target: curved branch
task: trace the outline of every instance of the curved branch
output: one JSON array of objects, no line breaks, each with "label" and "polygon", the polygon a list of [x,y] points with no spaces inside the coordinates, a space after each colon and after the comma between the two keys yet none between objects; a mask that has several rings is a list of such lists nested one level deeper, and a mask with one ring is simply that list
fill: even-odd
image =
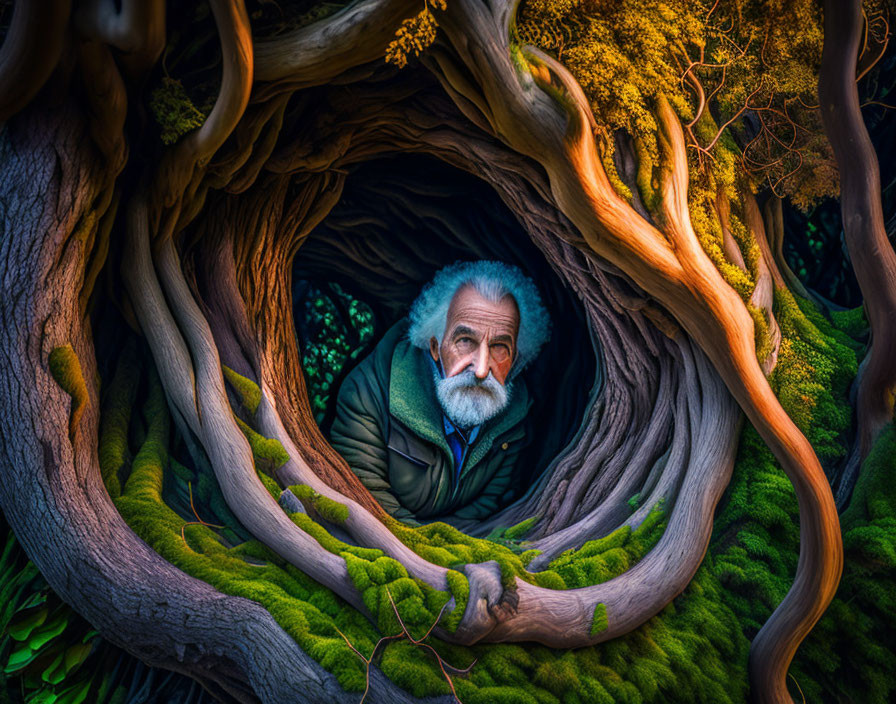
[{"label": "curved branch", "polygon": [[144,72],[152,66],[164,49],[166,40],[165,23],[165,0],[121,0],[117,3],[113,0],[87,0],[76,13],[76,23],[79,30],[84,36],[112,46],[122,52],[129,68],[136,72]]},{"label": "curved branch", "polygon": [[[544,621],[554,625],[554,639],[547,644],[567,647],[606,641],[630,631],[658,612],[686,587],[701,562],[711,534],[713,511],[728,482],[734,458],[734,445],[700,445],[689,459],[690,469],[678,491],[678,499],[670,513],[668,524],[661,540],[647,556],[621,576],[599,585],[565,592],[547,592],[518,581],[519,610],[531,614],[529,619],[510,619],[498,625],[489,639],[525,640],[531,638],[530,624]],[[695,356],[697,374],[692,374],[687,383],[702,385],[704,421],[710,432],[730,432],[730,423],[736,420],[738,413],[735,405],[701,354]],[[586,637],[594,606],[599,603],[606,605],[608,628],[596,636]],[[572,611],[566,594],[581,600],[581,608]]]},{"label": "curved branch", "polygon": [[[247,106],[251,90],[254,61],[249,21],[243,0],[209,0],[221,41],[223,64],[222,82],[214,107],[202,125],[190,133],[164,155],[154,186],[162,193],[161,203],[170,208],[182,197],[197,168],[202,169],[224,143],[239,122]],[[175,226],[176,213],[169,215],[171,229]]]},{"label": "curved branch", "polygon": [[687,203],[687,160],[681,124],[664,100],[658,104],[663,148],[668,162],[662,180],[662,203],[668,222],[661,235],[615,194],[602,168],[590,128],[590,109],[581,89],[564,66],[535,50],[531,56],[548,69],[531,74],[544,87],[556,78],[566,93],[563,108],[568,119],[558,124],[558,111],[544,93],[535,95],[527,85],[530,74],[519,75],[510,63],[507,40],[514,1],[504,2],[491,17],[484,6],[472,0],[454,0],[442,25],[451,40],[474,58],[470,68],[480,82],[500,126],[499,133],[510,145],[545,165],[557,204],[583,234],[590,248],[626,272],[642,289],[662,302],[708,355],[730,390],[779,461],[796,489],[800,511],[801,545],[797,575],[791,590],[754,641],[751,665],[757,696],[777,701],[786,697],[786,672],[796,648],[821,615],[837,589],[843,558],[837,513],[826,477],[810,444],[780,406],[756,359],[752,320],[736,292],[728,286],[700,246],[691,226]]},{"label": "curved branch", "polygon": [[255,46],[255,80],[265,82],[284,81],[293,86],[307,86],[321,84],[351,68],[383,57],[387,46],[402,20],[417,11],[419,3],[415,0],[363,0],[353,3],[330,17],[275,38],[257,40]]},{"label": "curved branch", "polygon": [[[217,351],[207,324],[187,286],[171,238],[165,241],[157,255],[159,274],[164,285],[166,297],[174,313],[154,318],[148,316],[162,290],[149,284],[154,277],[150,257],[145,205],[139,195],[134,204],[133,223],[126,262],[130,293],[138,319],[157,360],[169,360],[169,343],[180,349],[177,360],[160,365],[159,372],[165,391],[190,429],[202,442],[228,505],[243,525],[266,545],[314,579],[326,585],[359,610],[367,611],[348,574],[344,560],[323,549],[317,541],[293,524],[255,475],[253,456],[248,442],[238,427],[227,399]],[[195,385],[192,392],[178,388],[192,372],[195,363]]]},{"label": "curved branch", "polygon": [[[98,379],[89,330],[79,312],[78,298],[86,264],[84,250],[70,237],[80,218],[89,217],[94,198],[111,187],[103,164],[92,162],[89,138],[71,107],[65,104],[49,114],[31,114],[13,139],[7,136],[0,146],[0,199],[9,206],[2,214],[4,243],[0,263],[6,273],[0,307],[0,457],[4,479],[0,484],[0,510],[53,590],[69,603],[110,641],[149,664],[188,674],[219,698],[248,702],[259,699],[276,704],[357,703],[357,695],[345,692],[336,679],[307,655],[263,607],[247,599],[225,595],[165,561],[134,534],[114,507],[102,482],[97,453],[99,404],[96,383],[87,385],[89,399],[73,439],[69,439],[71,399],[47,371],[47,354],[58,345],[72,344],[85,379]],[[416,701],[374,669],[374,691],[382,703]]]},{"label": "curved branch", "polygon": [[243,114],[248,103],[252,85],[254,60],[251,33],[248,18],[243,0],[209,0],[221,41],[221,51],[223,59],[223,72],[220,92],[212,110],[201,127],[186,138],[182,149],[187,152],[201,165],[208,161],[221,146],[236,126]]},{"label": "curved branch", "polygon": [[[893,419],[896,393],[896,366],[892,362],[892,352],[896,346],[896,254],[887,237],[883,215],[878,161],[861,114],[855,77],[856,63],[862,31],[862,3],[857,0],[829,1],[824,2],[824,43],[818,87],[822,121],[840,170],[842,218],[845,240],[860,288],[871,329],[872,343],[862,370],[859,384],[857,408],[860,459],[866,457],[881,429]],[[844,477],[847,493],[852,483],[852,477]]]},{"label": "curved branch", "polygon": [[12,19],[0,52],[0,122],[5,122],[29,103],[44,85],[58,63],[64,44],[66,30],[71,9],[71,0],[51,0],[50,4],[33,2],[29,0],[16,0]]}]

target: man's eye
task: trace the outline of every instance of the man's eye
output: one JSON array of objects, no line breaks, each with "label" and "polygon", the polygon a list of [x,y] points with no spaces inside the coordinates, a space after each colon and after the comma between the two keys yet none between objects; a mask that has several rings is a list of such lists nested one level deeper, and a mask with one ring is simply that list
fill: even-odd
[{"label": "man's eye", "polygon": [[491,353],[494,358],[501,360],[506,359],[510,355],[510,351],[507,345],[501,344],[491,345]]}]

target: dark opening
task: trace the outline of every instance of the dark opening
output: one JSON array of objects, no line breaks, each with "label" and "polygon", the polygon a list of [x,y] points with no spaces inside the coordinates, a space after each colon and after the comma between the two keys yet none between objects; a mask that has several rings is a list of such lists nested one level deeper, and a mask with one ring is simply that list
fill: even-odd
[{"label": "dark opening", "polygon": [[302,245],[293,267],[294,314],[312,405],[323,431],[327,434],[334,418],[336,394],[344,377],[369,354],[388,329],[408,312],[409,306],[437,270],[458,260],[493,259],[515,264],[536,282],[552,320],[552,337],[535,361],[522,375],[534,400],[532,415],[536,436],[526,455],[524,470],[528,488],[556,455],[571,440],[581,421],[596,373],[596,361],[581,303],[559,278],[498,195],[485,182],[430,157],[406,155],[366,162],[348,176],[342,199]]}]

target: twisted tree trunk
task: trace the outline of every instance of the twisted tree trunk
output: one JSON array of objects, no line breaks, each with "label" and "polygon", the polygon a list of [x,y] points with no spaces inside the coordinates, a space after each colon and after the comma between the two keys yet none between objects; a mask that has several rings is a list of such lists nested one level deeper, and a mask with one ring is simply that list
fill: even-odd
[{"label": "twisted tree trunk", "polygon": [[[279,441],[289,456],[276,477],[284,488],[299,482],[349,508],[343,528],[356,544],[379,548],[427,585],[447,592],[447,569],[423,559],[389,530],[381,508],[327,442],[314,422],[302,377],[291,314],[292,266],[308,237],[336,207],[351,169],[382,154],[422,152],[490,183],[529,240],[526,258],[536,251],[579,301],[598,366],[579,428],[524,497],[472,531],[483,533],[535,515],[533,572],[560,553],[625,525],[637,527],[659,501],[665,504],[669,523],[659,543],[634,568],[603,584],[560,592],[519,580],[507,586],[493,563],[465,565],[471,595],[456,633],[435,631],[455,643],[534,641],[568,649],[624,635],[657,613],[687,586],[705,555],[717,503],[730,477],[743,411],[783,466],[799,498],[801,549],[794,586],[752,644],[751,677],[757,701],[785,701],[785,676],[795,650],[834,596],[842,565],[839,523],[827,480],[808,441],[783,410],[767,381],[781,337],[773,315],[773,291],[787,285],[751,193],[744,186],[745,220],[762,253],[752,304],[770,320],[772,352],[759,361],[749,309],[704,252],[690,220],[688,162],[682,125],[665,98],[654,106],[662,155],[657,203],[627,202],[612,187],[595,144],[594,117],[582,90],[562,64],[532,47],[510,47],[515,1],[451,0],[440,22],[443,33],[412,85],[378,62],[399,21],[413,10],[405,0],[362,0],[319,22],[253,44],[243,2],[211,1],[224,63],[219,95],[204,124],[117,184],[128,155],[124,144],[125,78],[143,77],[158,57],[163,6],[123,4],[88,3],[78,19],[79,71],[94,80],[89,127],[67,100],[56,116],[40,101],[7,123],[2,133],[5,235],[0,254],[7,275],[2,306],[2,448],[9,479],[0,485],[0,507],[51,585],[109,638],[149,662],[188,673],[223,700],[353,701],[256,603],[225,596],[167,564],[127,528],[103,488],[97,464],[97,372],[86,303],[102,266],[119,269],[128,295],[122,306],[146,339],[178,430],[207,457],[230,509],[247,531],[285,560],[370,616],[344,561],[291,522],[260,481],[223,377],[225,365],[257,383],[261,393],[254,430]],[[401,250],[402,262],[352,235],[350,221],[317,251],[319,265],[375,281],[382,299],[415,289],[437,265],[425,240]],[[892,407],[892,393],[871,393],[884,375],[878,352],[863,380],[863,435],[869,441]],[[730,204],[720,192],[715,205],[729,261],[745,266],[729,231]],[[483,257],[490,250],[454,219],[449,247]],[[384,701],[412,700],[375,670],[374,696]],[[876,350],[884,349],[886,305],[870,310]],[[47,360],[54,350],[68,363],[50,377]],[[845,201],[848,212],[874,213],[874,203]],[[593,630],[595,608],[604,604],[607,628]],[[125,242],[106,263],[113,232]],[[879,284],[892,294],[896,267]],[[121,73],[106,43],[124,53]],[[844,193],[861,191],[844,172]],[[640,493],[641,507],[631,513],[628,500]]]},{"label": "twisted tree trunk", "polygon": [[844,504],[852,491],[860,463],[864,460],[882,429],[893,420],[896,395],[896,367],[892,362],[892,352],[896,347],[896,255],[888,239],[882,211],[880,175],[877,158],[862,117],[859,102],[856,74],[864,22],[861,1],[849,0],[845,2],[825,2],[825,41],[819,80],[819,99],[824,127],[833,148],[840,173],[842,219],[845,240],[856,276],[863,295],[866,314],[871,328],[871,346],[859,373],[857,403],[858,441],[841,478],[837,502]]}]

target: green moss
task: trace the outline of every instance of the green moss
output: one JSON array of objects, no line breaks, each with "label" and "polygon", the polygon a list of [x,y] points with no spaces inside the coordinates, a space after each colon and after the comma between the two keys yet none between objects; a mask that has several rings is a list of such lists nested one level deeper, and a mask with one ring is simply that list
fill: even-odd
[{"label": "green moss", "polygon": [[262,398],[260,387],[253,381],[239,374],[225,365],[222,365],[222,371],[225,378],[240,398],[241,405],[251,414],[255,414]]},{"label": "green moss", "polygon": [[839,311],[833,310],[830,313],[832,324],[838,329],[853,338],[857,338],[868,332],[869,324],[865,316],[863,305],[852,309]]},{"label": "green moss", "polygon": [[176,142],[184,135],[193,130],[202,126],[208,113],[200,111],[191,100],[181,82],[167,77],[162,77],[161,85],[153,90],[149,104],[153,116],[160,129],[160,138],[164,144],[172,144]]},{"label": "green moss", "polygon": [[423,637],[437,621],[441,609],[451,597],[448,593],[436,590],[419,580],[411,579],[403,565],[394,559],[384,556],[371,560],[364,559],[353,552],[344,552],[343,556],[350,578],[360,593],[366,607],[375,618],[379,630],[386,634],[401,633],[401,626],[396,615],[396,609],[407,631],[416,639]]},{"label": "green moss", "polygon": [[[701,178],[697,170],[692,168],[691,178],[696,182],[688,191],[689,214],[694,231],[703,249],[723,278],[738,294],[747,307],[754,321],[756,336],[757,356],[763,361],[771,350],[771,344],[768,332],[769,324],[763,312],[748,303],[755,289],[754,275],[729,261],[723,249],[723,231],[715,206],[717,192],[723,185],[720,178],[712,177],[707,185],[696,185],[707,178]],[[747,241],[752,241],[752,236],[744,232]]]},{"label": "green moss", "polygon": [[103,403],[100,425],[99,448],[99,463],[103,482],[111,497],[115,498],[121,494],[121,486],[119,472],[129,461],[128,430],[139,378],[140,366],[132,344],[125,349],[120,357]]},{"label": "green moss", "polygon": [[508,539],[517,540],[523,537],[534,525],[537,521],[539,517],[531,517],[511,527],[504,531],[504,536]]},{"label": "green moss", "polygon": [[310,486],[304,485],[292,485],[290,489],[307,507],[312,509],[323,519],[335,524],[342,524],[348,519],[349,513],[348,506],[315,492]]},{"label": "green moss", "polygon": [[749,304],[746,305],[747,309],[754,323],[754,336],[757,359],[762,363],[766,360],[773,349],[768,316],[766,311]]},{"label": "green moss", "polygon": [[387,677],[407,691],[414,697],[423,697],[445,695],[450,693],[446,680],[439,671],[437,667],[433,668],[433,659],[420,648],[407,641],[395,643],[386,648],[379,666]]},{"label": "green moss", "polygon": [[70,343],[53,349],[49,356],[49,370],[55,381],[72,399],[69,426],[69,435],[73,438],[79,424],[82,415],[89,401],[88,391],[83,375],[81,365],[73,348]]},{"label": "green moss", "polygon": [[551,562],[545,570],[535,573],[528,572],[525,567],[538,551],[520,554],[511,545],[471,537],[444,523],[433,523],[415,528],[411,528],[389,517],[384,520],[395,535],[418,554],[429,561],[444,567],[452,567],[462,564],[479,563],[493,560],[500,566],[503,584],[507,587],[513,587],[516,578],[547,588],[562,589],[587,586],[611,579],[638,561],[659,540],[665,527],[662,506],[657,505],[636,532],[625,526],[603,539],[586,543],[580,550],[568,551]]},{"label": "green moss", "polygon": [[317,540],[320,545],[330,552],[341,555],[346,552],[350,553],[364,560],[373,561],[385,554],[380,549],[366,548],[350,545],[339,540],[331,535],[319,524],[314,521],[307,515],[300,512],[289,514],[292,521],[303,530]]},{"label": "green moss", "polygon": [[[665,530],[665,513],[661,504],[657,504],[651,511],[639,527],[633,532],[629,526],[623,526],[607,536],[603,538],[586,542],[580,549],[567,551],[550,562],[539,583],[550,588],[577,588],[605,582],[621,574],[629,569],[647,554],[660,538]],[[558,576],[549,578],[553,584],[544,580],[553,572]],[[558,587],[556,581],[557,577],[565,587]]]},{"label": "green moss", "polygon": [[896,428],[891,424],[881,434],[862,466],[849,506],[841,517],[845,558],[843,576],[835,599],[796,656],[793,671],[809,701],[821,701],[831,692],[837,692],[842,701],[858,701],[881,704],[893,701],[896,691],[896,681],[885,673],[892,673],[896,667],[896,633],[891,626],[896,620],[896,484],[892,479],[896,471]]},{"label": "green moss", "polygon": [[259,479],[273,498],[279,501],[279,498],[282,491],[277,483],[273,478],[261,471],[257,471],[256,473]]},{"label": "green moss", "polygon": [[529,74],[529,63],[523,53],[522,48],[518,41],[511,41],[509,48],[510,57],[513,64],[517,71],[521,73]]},{"label": "green moss", "polygon": [[531,549],[521,552],[520,557],[521,561],[524,567],[527,567],[530,562],[537,556],[543,552],[537,549]]},{"label": "green moss", "polygon": [[591,629],[590,632],[591,636],[595,636],[602,632],[608,628],[608,621],[606,605],[603,603],[597,603],[594,610]]},{"label": "green moss", "polygon": [[265,437],[255,431],[239,418],[235,417],[237,424],[249,442],[258,470],[270,475],[289,460],[289,456],[283,447],[279,440]]},{"label": "green moss", "polygon": [[608,136],[606,132],[602,131],[598,136],[598,150],[603,168],[610,183],[616,193],[627,202],[631,203],[633,196],[632,191],[619,175],[614,157],[615,151],[615,142]]},{"label": "green moss", "polygon": [[778,362],[770,381],[784,408],[811,443],[823,462],[835,460],[846,454],[840,437],[849,428],[852,412],[848,400],[848,387],[857,373],[858,363],[855,344],[847,335],[831,325],[811,302],[795,297],[787,291],[778,291],[775,297],[775,312],[783,337],[778,356]]},{"label": "green moss", "polygon": [[656,212],[661,200],[661,196],[659,192],[659,183],[654,174],[654,166],[658,160],[657,155],[650,150],[644,141],[635,139],[634,144],[637,160],[636,183],[642,201],[649,212]]},{"label": "green moss", "polygon": [[450,632],[455,632],[461,621],[466,610],[469,598],[469,583],[465,575],[455,570],[448,570],[446,577],[450,592],[455,601],[455,607],[442,619],[441,626]]}]

